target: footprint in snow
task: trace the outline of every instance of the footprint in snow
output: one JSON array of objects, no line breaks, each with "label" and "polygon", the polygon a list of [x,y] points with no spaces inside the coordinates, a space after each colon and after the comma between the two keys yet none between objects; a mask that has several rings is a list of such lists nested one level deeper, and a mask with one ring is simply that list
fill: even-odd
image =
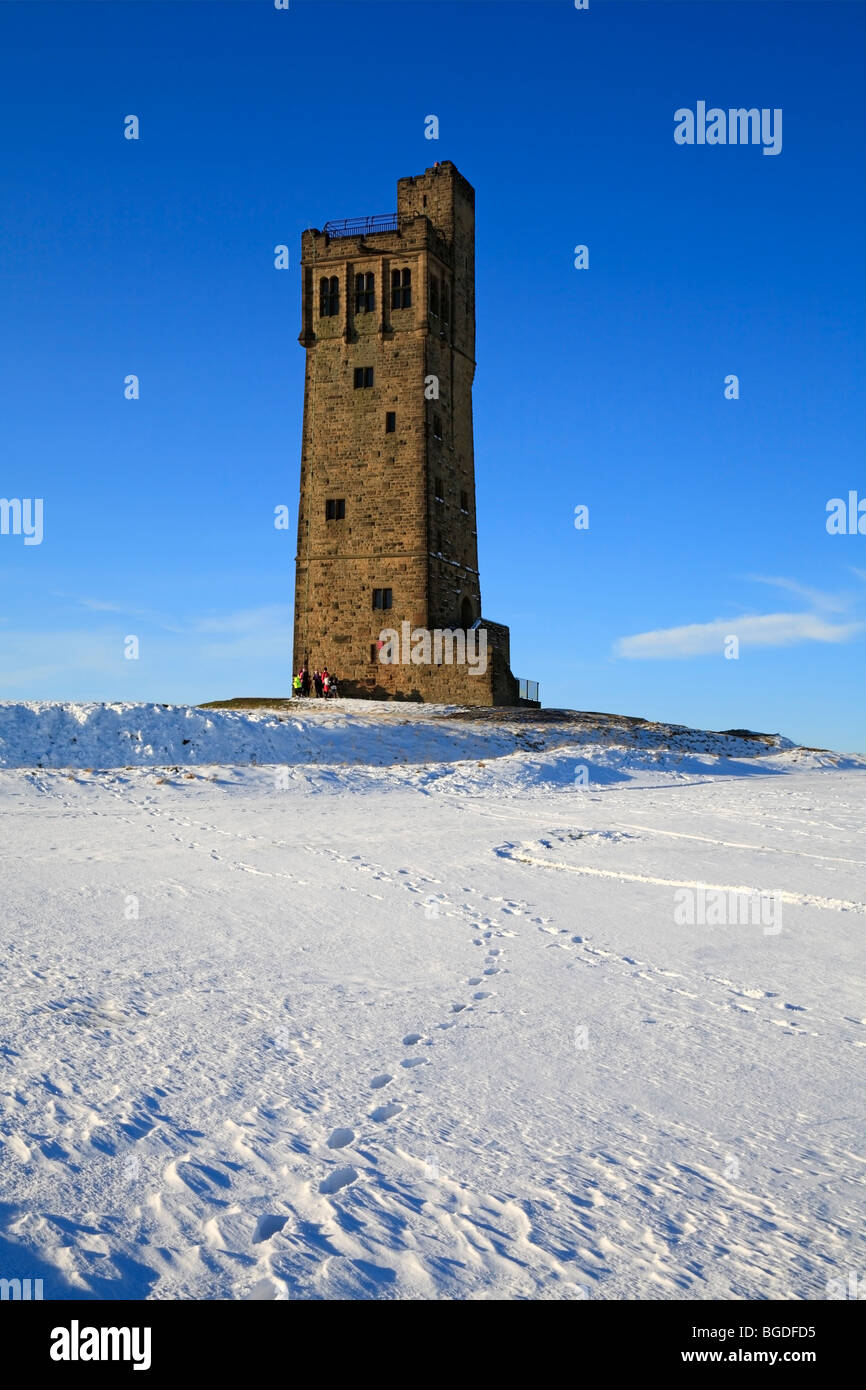
[{"label": "footprint in snow", "polygon": [[335,1169],[319,1186],[319,1192],[331,1196],[358,1179],[358,1172],[351,1166]]},{"label": "footprint in snow", "polygon": [[258,1219],[253,1238],[253,1244],[262,1243],[281,1231],[287,1222],[287,1217],[274,1214],[265,1214]]},{"label": "footprint in snow", "polygon": [[[227,1190],[231,1185],[231,1180],[226,1174],[211,1166],[198,1162],[182,1160],[175,1165],[176,1175],[199,1197],[217,1202],[216,1189]],[[225,1205],[224,1201],[218,1204]]]},{"label": "footprint in snow", "polygon": [[248,1294],[244,1296],[247,1301],[272,1301],[283,1300],[286,1296],[285,1286],[282,1281],[266,1276],[255,1284]]},{"label": "footprint in snow", "polygon": [[328,1148],[337,1149],[342,1148],[353,1142],[355,1136],[353,1131],[348,1128],[339,1127],[334,1129],[327,1141]]},{"label": "footprint in snow", "polygon": [[378,1107],[371,1112],[370,1118],[377,1123],[385,1122],[401,1112],[404,1107],[396,1102],[392,1102]]},{"label": "footprint in snow", "polygon": [[403,1037],[403,1045],[408,1046],[414,1045],[421,1041],[422,1035],[418,1033],[410,1033]]},{"label": "footprint in snow", "polygon": [[371,1089],[381,1089],[394,1079],[391,1074],[383,1073],[373,1077],[370,1083]]},{"label": "footprint in snow", "polygon": [[405,1069],[413,1069],[420,1066],[429,1065],[429,1061],[422,1057],[404,1059],[401,1063],[401,1067]]}]

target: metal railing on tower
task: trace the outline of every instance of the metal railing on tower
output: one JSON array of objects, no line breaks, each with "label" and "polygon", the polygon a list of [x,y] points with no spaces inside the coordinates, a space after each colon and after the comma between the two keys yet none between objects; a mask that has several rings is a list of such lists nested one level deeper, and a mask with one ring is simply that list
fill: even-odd
[{"label": "metal railing on tower", "polygon": [[398,213],[391,214],[370,216],[359,218],[330,221],[325,224],[323,230],[330,238],[336,238],[399,231]]}]

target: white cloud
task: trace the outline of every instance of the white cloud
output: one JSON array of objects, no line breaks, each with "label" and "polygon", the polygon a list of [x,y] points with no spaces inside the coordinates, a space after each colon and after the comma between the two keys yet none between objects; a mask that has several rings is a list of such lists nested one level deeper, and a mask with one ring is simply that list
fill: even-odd
[{"label": "white cloud", "polygon": [[629,659],[673,659],[723,653],[726,638],[732,635],[737,637],[742,647],[781,647],[809,641],[828,643],[842,643],[848,641],[864,628],[862,623],[831,623],[815,613],[778,613],[765,615],[746,615],[704,623],[646,632],[619,639],[614,649],[616,655]]},{"label": "white cloud", "polygon": [[751,581],[771,586],[793,594],[807,601],[814,609],[835,612],[845,612],[850,606],[850,600],[843,595],[831,594],[808,587],[788,578],[756,575],[750,575],[746,577]]},{"label": "white cloud", "polygon": [[83,598],[78,601],[82,607],[92,611],[99,611],[125,613],[136,612],[140,614],[141,610],[136,610],[128,609],[118,603],[97,599]]},{"label": "white cloud", "polygon": [[[278,688],[280,679],[288,686],[291,651],[291,608],[276,604],[215,616],[179,618],[173,627],[164,621],[141,625],[128,621],[129,609],[122,620],[113,619],[114,607],[99,600],[80,601],[92,614],[93,626],[82,629],[80,612],[76,626],[37,632],[3,629],[3,662],[0,668],[0,698],[104,698],[175,699],[177,690],[192,691],[194,698],[205,698],[214,685],[229,679]],[[126,660],[124,642],[130,630],[141,638],[140,660]],[[51,691],[38,697],[36,691]]]},{"label": "white cloud", "polygon": [[195,620],[191,625],[196,632],[207,633],[243,634],[285,629],[290,625],[292,609],[287,605],[274,604],[228,614],[205,617]]},{"label": "white cloud", "polygon": [[84,630],[69,629],[39,632],[11,632],[4,636],[2,668],[0,672],[0,698],[17,697],[22,689],[37,687],[43,681],[84,672],[105,678],[116,670],[123,653],[121,642]]}]

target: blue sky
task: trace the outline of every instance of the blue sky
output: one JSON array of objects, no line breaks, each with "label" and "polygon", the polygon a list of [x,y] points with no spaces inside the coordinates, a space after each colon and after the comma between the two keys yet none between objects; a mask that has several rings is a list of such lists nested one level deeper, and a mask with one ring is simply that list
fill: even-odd
[{"label": "blue sky", "polygon": [[[511,624],[514,672],[541,681],[543,703],[640,715],[707,727],[779,730],[806,744],[865,749],[866,536],[826,533],[828,499],[866,493],[864,458],[864,6],[854,3],[603,3],[578,12],[569,0],[355,3],[293,0],[287,13],[262,0],[7,3],[0,4],[1,497],[45,499],[42,545],[0,534],[0,699],[201,699],[287,692],[304,361],[299,343],[299,233],[333,218],[394,210],[397,178],[450,158],[477,188],[478,363],[475,412],[481,578],[485,616]],[[674,110],[707,106],[783,109],[783,150],[674,143]],[[274,245],[290,246],[291,269],[274,270]],[[140,400],[123,399],[126,374],[140,376]],[[125,115],[141,119],[140,140],[123,139]],[[276,505],[290,506],[290,531],[273,528]],[[439,116],[440,140],[424,139],[425,115]],[[574,269],[574,245],[589,246],[589,270]],[[724,658],[724,636],[740,636],[739,659]],[[124,637],[139,637],[139,660],[124,659]],[[725,376],[738,375],[740,399],[725,400]],[[576,505],[589,506],[589,529],[574,529]]]}]

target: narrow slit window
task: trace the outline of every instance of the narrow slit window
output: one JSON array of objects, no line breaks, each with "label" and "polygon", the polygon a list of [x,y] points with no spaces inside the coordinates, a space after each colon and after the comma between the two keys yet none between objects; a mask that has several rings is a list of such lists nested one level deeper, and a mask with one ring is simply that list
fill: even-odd
[{"label": "narrow slit window", "polygon": [[319,309],[321,317],[336,316],[339,312],[339,280],[337,276],[331,277],[322,277],[320,281],[320,296]]},{"label": "narrow slit window", "polygon": [[392,309],[411,308],[411,268],[406,268],[402,270],[397,269],[393,270],[391,279],[392,287]]},{"label": "narrow slit window", "polygon": [[430,314],[438,318],[440,311],[440,285],[438,277],[430,275],[430,293],[429,300]]},{"label": "narrow slit window", "polygon": [[355,279],[355,313],[373,312],[375,299],[375,278],[373,273],[358,273]]},{"label": "narrow slit window", "polygon": [[396,412],[386,412],[386,433],[392,433],[396,431]]}]

